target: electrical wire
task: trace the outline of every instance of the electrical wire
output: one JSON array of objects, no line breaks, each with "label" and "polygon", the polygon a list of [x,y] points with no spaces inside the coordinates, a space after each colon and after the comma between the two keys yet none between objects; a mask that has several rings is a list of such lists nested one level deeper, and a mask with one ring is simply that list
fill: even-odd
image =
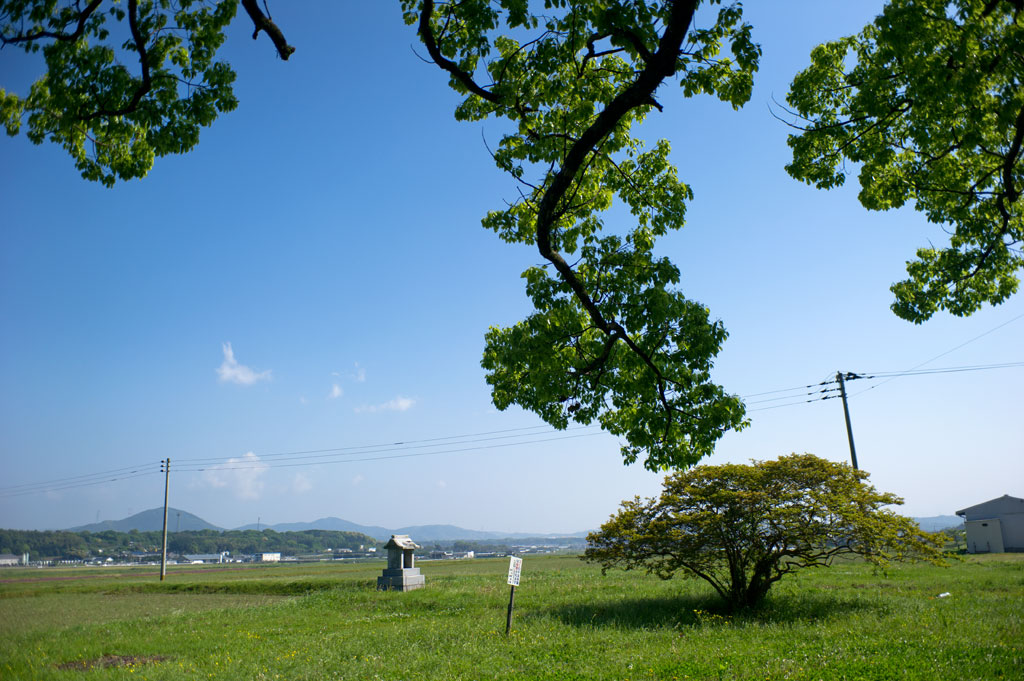
[{"label": "electrical wire", "polygon": [[[273,459],[306,460],[338,456],[345,452],[352,454],[395,451],[399,449],[420,449],[441,446],[445,444],[466,444],[504,439],[530,437],[540,433],[534,432],[522,432],[551,428],[546,425],[461,435],[366,445],[340,447],[265,454],[258,454],[261,460]],[[230,463],[238,457],[211,457],[207,458],[184,458],[175,460],[175,464]],[[570,431],[598,428],[596,424],[566,428]],[[519,432],[519,434],[498,434]],[[494,437],[484,437],[482,436],[494,435]]]},{"label": "electrical wire", "polygon": [[[913,371],[968,345],[1012,323],[1024,318],[1024,313],[1022,313],[978,335],[913,367],[905,371]],[[897,376],[893,376],[875,385],[871,386],[849,396],[851,398],[877,388],[893,380]]]},{"label": "electrical wire", "polygon": [[840,395],[827,395],[827,396],[803,400],[782,404],[756,408],[747,410],[748,413],[760,411],[776,409],[785,407],[796,406],[833,399],[841,397]]},{"label": "electrical wire", "polygon": [[837,382],[833,379],[831,380],[824,380],[817,384],[812,384],[785,389],[773,390],[741,396],[741,399],[745,400],[749,398],[778,393],[809,389]]},{"label": "electrical wire", "polygon": [[431,451],[422,451],[405,454],[394,454],[353,459],[349,458],[323,461],[292,463],[273,463],[267,464],[255,461],[250,463],[239,461],[235,464],[219,464],[208,467],[182,468],[172,468],[172,472],[190,472],[244,470],[299,467],[340,463],[350,463],[416,457],[432,455],[484,450],[510,447],[519,445],[540,443],[596,436],[601,434],[599,431],[572,435],[489,445]]},{"label": "electrical wire", "polygon": [[865,372],[871,375],[861,376],[857,376],[854,378],[865,378],[869,379],[880,378],[894,378],[908,376],[914,376],[934,374],[955,373],[973,371],[1009,368],[1024,367],[1024,361],[1009,362],[981,365],[976,365],[930,369],[909,370],[884,372]]},{"label": "electrical wire", "polygon": [[[596,424],[572,427],[568,431],[592,431],[576,434],[528,440],[550,426],[544,425],[377,444],[282,452],[259,455],[259,460],[250,463],[235,457],[177,458],[173,472],[201,472],[211,470],[232,470],[298,467],[325,464],[363,462],[493,449],[586,437],[601,434]],[[146,471],[142,469],[158,464],[151,462],[40,482],[0,487],[0,499],[93,486],[156,474],[161,471]],[[922,366],[987,335],[1021,318],[1022,314],[908,370],[883,372],[848,373],[843,376],[847,380],[870,380],[884,378],[882,382],[850,396],[858,395],[900,377],[1024,367],[1024,362],[1010,362],[919,370]],[[812,389],[838,382],[832,379],[813,384],[749,394],[745,398],[779,394],[805,390],[802,395],[785,395],[747,402],[752,405],[791,400],[787,402],[748,409],[748,413],[801,405],[838,398],[839,388]],[[517,441],[495,444],[479,444],[510,439]],[[431,450],[395,454],[412,450]],[[373,455],[360,458],[348,458],[361,455]]]},{"label": "electrical wire", "polygon": [[[801,397],[801,395],[787,395],[778,397],[769,398],[747,402],[744,404],[751,405],[760,404],[770,402],[795,399]],[[804,396],[812,396],[826,393],[839,392],[840,388],[822,388],[824,389],[811,391],[804,393]]]},{"label": "electrical wire", "polygon": [[[248,465],[237,457],[174,459],[171,472],[190,472],[210,470],[235,470],[247,468],[269,468],[307,466],[323,463],[338,463],[380,460],[504,447],[584,437],[600,434],[596,424],[568,428],[569,431],[590,431],[558,437],[535,438],[545,433],[537,432],[546,428],[548,433],[558,432],[545,425],[397,442],[261,455],[259,462]],[[163,461],[132,465],[110,470],[0,488],[0,499],[81,488],[163,473]],[[409,454],[392,454],[388,456],[366,456],[356,459],[342,457],[430,449],[435,451],[419,451]],[[517,441],[485,445],[477,443],[513,439]],[[437,450],[437,447],[475,445],[456,449]],[[263,464],[263,459],[278,457],[277,461]],[[160,465],[160,470],[143,470]]]},{"label": "electrical wire", "polygon": [[59,484],[78,481],[85,483],[88,479],[113,475],[121,475],[127,473],[135,473],[146,467],[159,465],[157,462],[149,462],[100,472],[54,479],[42,482],[32,483],[26,483],[4,487],[0,487],[0,495],[10,492],[19,491],[31,488],[39,487],[47,489]]},{"label": "electrical wire", "polygon": [[12,492],[0,492],[0,498],[12,498],[22,496],[44,493],[48,493],[99,485],[153,475],[158,475],[160,471],[155,470],[151,471],[138,471],[133,474],[124,475],[119,477],[98,479],[85,482],[81,482],[63,485],[58,485],[18,491]]}]

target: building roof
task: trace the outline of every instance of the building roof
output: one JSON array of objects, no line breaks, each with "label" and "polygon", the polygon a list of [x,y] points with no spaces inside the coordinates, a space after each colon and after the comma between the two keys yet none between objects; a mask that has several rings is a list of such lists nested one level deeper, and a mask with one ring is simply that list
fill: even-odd
[{"label": "building roof", "polygon": [[421,548],[421,547],[413,542],[408,535],[392,535],[390,539],[385,546],[385,548],[398,548],[404,550],[409,550]]},{"label": "building roof", "polygon": [[1002,496],[955,512],[959,516],[976,515],[986,515],[991,516],[1012,513],[1024,513],[1024,499],[1007,495]]}]

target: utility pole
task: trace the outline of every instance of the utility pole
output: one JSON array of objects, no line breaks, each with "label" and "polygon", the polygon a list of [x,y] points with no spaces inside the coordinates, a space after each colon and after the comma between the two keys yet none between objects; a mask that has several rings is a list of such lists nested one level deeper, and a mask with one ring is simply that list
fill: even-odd
[{"label": "utility pole", "polygon": [[169,476],[170,466],[170,457],[161,461],[162,472],[165,472],[165,491],[162,538],[162,556],[160,576],[160,580],[164,582],[166,575],[167,551],[167,527],[168,505]]},{"label": "utility pole", "polygon": [[846,392],[845,389],[844,376],[842,372],[837,372],[836,377],[839,383],[843,405],[851,458],[852,466],[854,470],[858,470],[858,465],[854,442]]}]

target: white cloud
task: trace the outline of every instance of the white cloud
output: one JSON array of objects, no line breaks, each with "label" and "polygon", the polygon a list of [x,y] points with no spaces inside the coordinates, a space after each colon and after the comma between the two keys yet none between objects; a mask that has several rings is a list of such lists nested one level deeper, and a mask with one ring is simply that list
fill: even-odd
[{"label": "white cloud", "polygon": [[366,373],[365,368],[361,367],[358,362],[354,362],[355,370],[353,377],[356,382],[365,382],[366,378]]},{"label": "white cloud", "polygon": [[416,399],[399,396],[389,401],[378,405],[364,405],[354,408],[355,413],[373,413],[383,411],[397,411],[402,412],[406,411],[416,404]]},{"label": "white cloud", "polygon": [[214,488],[225,488],[229,490],[239,499],[258,499],[261,495],[265,486],[262,478],[268,469],[268,465],[264,463],[253,452],[249,452],[240,458],[230,458],[226,463],[207,468],[203,473],[203,482]]},{"label": "white cloud", "polygon": [[340,398],[343,394],[343,389],[336,383],[334,383],[328,395],[328,399],[335,399]]},{"label": "white cloud", "polygon": [[224,360],[216,370],[221,382],[232,382],[241,385],[251,385],[261,380],[270,380],[271,370],[258,372],[249,367],[239,364],[236,359],[230,341],[222,345]]},{"label": "white cloud", "polygon": [[297,494],[305,493],[313,488],[313,484],[307,475],[301,472],[294,475],[292,482],[292,491]]},{"label": "white cloud", "polygon": [[362,474],[358,474],[353,477],[351,482],[354,487],[362,483],[365,479]]}]

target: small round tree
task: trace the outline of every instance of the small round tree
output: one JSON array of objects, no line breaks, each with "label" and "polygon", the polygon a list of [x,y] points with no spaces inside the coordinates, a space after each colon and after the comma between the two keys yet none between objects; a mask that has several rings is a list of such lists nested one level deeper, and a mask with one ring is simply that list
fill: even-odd
[{"label": "small round tree", "polygon": [[605,571],[613,566],[628,569],[642,568],[667,580],[677,573],[707,580],[733,609],[756,605],[778,579],[800,568],[830,565],[836,556],[854,553],[882,566],[890,561],[921,559],[944,565],[940,537],[922,531],[915,522],[883,507],[902,503],[902,499],[890,493],[880,493],[866,481],[867,473],[808,454],[793,454],[774,461],[699,466],[667,476],[660,498],[630,500],[596,532],[590,534],[584,560],[600,563]]}]

